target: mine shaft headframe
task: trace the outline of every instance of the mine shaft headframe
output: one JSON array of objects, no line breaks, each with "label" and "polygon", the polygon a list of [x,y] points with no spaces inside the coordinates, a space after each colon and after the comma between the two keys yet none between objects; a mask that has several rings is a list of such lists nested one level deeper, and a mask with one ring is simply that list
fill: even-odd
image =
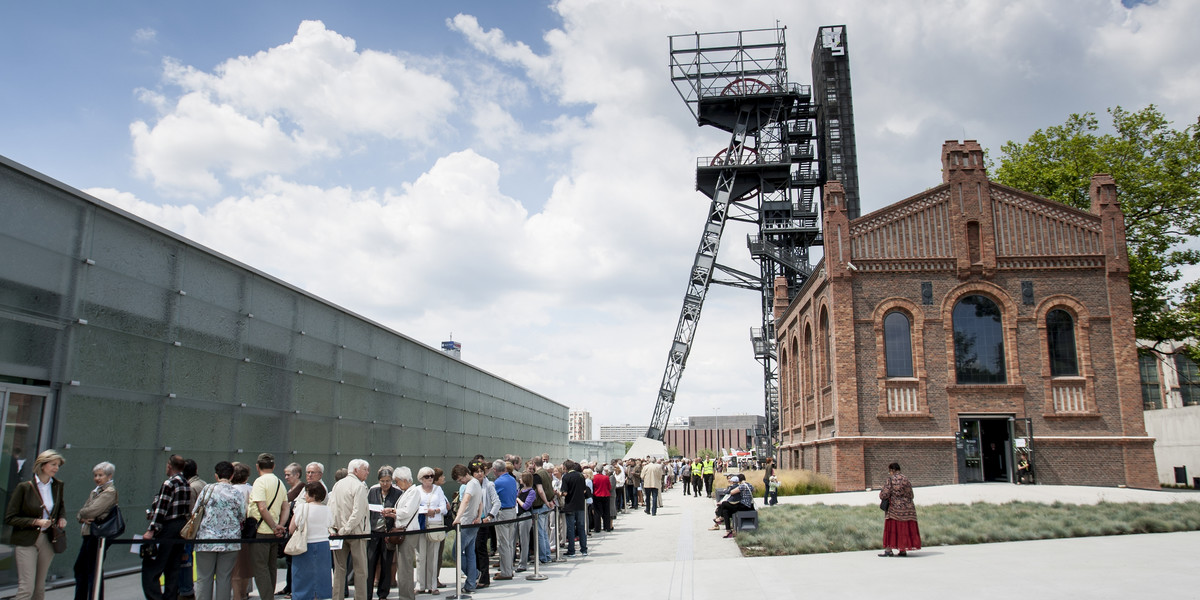
[{"label": "mine shaft headframe", "polygon": [[698,106],[702,99],[724,96],[741,96],[763,93],[784,93],[788,92],[785,27],[766,29],[700,33],[669,36],[671,81],[695,118],[701,117]]}]

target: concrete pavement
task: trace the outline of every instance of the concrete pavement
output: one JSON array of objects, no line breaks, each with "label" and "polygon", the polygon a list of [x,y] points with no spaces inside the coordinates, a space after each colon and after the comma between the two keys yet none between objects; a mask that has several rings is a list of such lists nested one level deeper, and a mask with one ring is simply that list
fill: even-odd
[{"label": "concrete pavement", "polygon": [[[638,510],[624,513],[616,520],[616,531],[589,538],[590,555],[541,566],[545,581],[528,581],[522,575],[473,594],[478,599],[526,597],[565,600],[612,598],[700,600],[756,597],[875,598],[882,595],[934,599],[961,596],[1010,600],[1013,596],[1067,598],[1200,597],[1200,578],[1195,575],[1195,550],[1200,547],[1200,532],[1067,539],[926,548],[907,558],[879,558],[874,551],[799,556],[743,558],[732,540],[723,539],[721,531],[709,531],[714,505],[710,499],[683,496],[678,486],[664,494],[666,504],[654,518]],[[917,505],[1021,500],[1071,503],[1200,501],[1200,493],[1058,486],[1017,486],[1003,483],[915,488]],[[854,492],[779,499],[782,503],[875,504],[878,492]],[[136,575],[110,579],[107,589],[109,600],[141,599]],[[71,599],[71,587],[47,592],[48,600]],[[451,569],[443,569],[442,581],[452,581]]]}]

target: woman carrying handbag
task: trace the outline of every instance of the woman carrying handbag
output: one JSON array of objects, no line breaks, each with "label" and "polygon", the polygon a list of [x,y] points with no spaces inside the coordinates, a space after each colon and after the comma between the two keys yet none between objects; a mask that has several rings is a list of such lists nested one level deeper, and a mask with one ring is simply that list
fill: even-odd
[{"label": "woman carrying handbag", "polygon": [[293,556],[293,571],[292,594],[293,600],[322,600],[332,598],[332,576],[330,570],[332,555],[329,545],[329,529],[331,522],[330,508],[320,503],[326,498],[325,486],[319,481],[305,484],[307,502],[297,499],[295,511],[288,532],[294,535],[299,529],[304,536],[307,545],[302,553],[292,554],[298,550],[289,539],[287,553]]},{"label": "woman carrying handbag", "polygon": [[[118,503],[118,493],[112,481],[115,470],[114,464],[102,461],[93,468],[93,479],[96,485],[76,516],[81,525],[82,544],[74,566],[74,572],[76,584],[74,596],[75,600],[91,600],[94,583],[96,579],[97,555],[99,551],[100,539],[93,531],[94,523],[98,521],[106,522],[116,515],[112,514]],[[103,580],[97,598],[104,600]],[[109,548],[105,546],[105,556]]]},{"label": "woman carrying handbag", "polygon": [[45,595],[45,582],[47,573],[54,555],[62,550],[56,550],[54,544],[57,539],[61,545],[65,543],[65,509],[63,501],[63,483],[54,477],[65,460],[56,450],[46,450],[39,454],[35,461],[33,469],[35,476],[32,480],[20,482],[14,490],[6,510],[5,523],[12,526],[11,543],[14,547],[18,577],[18,587],[14,600],[43,600]]}]

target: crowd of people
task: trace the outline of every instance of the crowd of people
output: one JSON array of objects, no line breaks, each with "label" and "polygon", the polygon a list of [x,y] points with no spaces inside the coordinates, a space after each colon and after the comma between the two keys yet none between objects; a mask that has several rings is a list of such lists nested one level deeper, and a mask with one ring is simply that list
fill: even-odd
[{"label": "crowd of people", "polygon": [[[639,508],[653,516],[662,504],[660,494],[691,469],[689,461],[653,459],[614,460],[604,463],[565,460],[555,465],[546,454],[527,460],[512,454],[488,462],[482,455],[450,469],[448,478],[459,485],[446,489],[447,475],[441,468],[421,467],[414,478],[411,467],[381,466],[373,472],[367,460],[355,459],[334,474],[332,487],[325,484],[325,466],[317,462],[285,465],[280,479],[273,454],[261,453],[253,465],[227,461],[215,463],[208,482],[194,460],[171,454],[165,465],[166,477],[146,512],[147,527],[139,533],[142,591],[147,600],[246,600],[256,587],[260,598],[344,599],[352,593],[355,600],[387,599],[394,588],[397,598],[413,600],[419,594],[435,595],[452,584],[469,593],[526,572],[534,562],[553,563],[556,549],[568,557],[588,554],[588,537],[614,531],[618,515]],[[19,581],[16,600],[42,600],[47,572],[57,544],[65,543],[67,521],[62,482],[54,477],[65,460],[57,451],[47,449],[34,461],[34,478],[15,489],[4,520],[11,528]],[[114,464],[102,461],[93,468],[94,488],[76,516],[83,540],[75,564],[75,600],[105,597],[103,587],[93,590],[101,545],[92,528],[119,513]],[[462,568],[455,583],[438,580],[448,530],[461,526],[453,549]],[[279,558],[287,559],[282,590],[277,579]]]},{"label": "crowd of people", "polygon": [[[732,538],[731,519],[736,513],[754,509],[753,488],[737,474],[728,475],[729,488],[713,490],[713,475],[719,468],[713,459],[629,459],[603,463],[566,460],[555,466],[546,454],[527,460],[512,454],[488,462],[483,455],[452,467],[448,477],[459,486],[446,495],[447,476],[441,468],[421,467],[415,477],[409,467],[380,466],[373,475],[368,461],[356,458],[335,473],[332,488],[325,485],[325,466],[317,462],[287,465],[280,480],[273,455],[262,452],[253,466],[257,474],[251,483],[250,465],[222,460],[214,465],[211,484],[200,477],[196,462],[174,454],[167,459],[165,479],[146,512],[147,526],[141,535],[141,583],[145,599],[247,600],[254,584],[261,599],[344,600],[353,585],[354,600],[388,599],[393,587],[401,599],[414,600],[418,594],[435,595],[452,584],[467,593],[510,579],[535,563],[553,563],[555,550],[588,556],[588,537],[615,530],[618,515],[637,509],[656,517],[663,492],[680,481],[686,495],[704,494],[717,500],[713,530],[724,529]],[[34,461],[33,478],[16,486],[6,511],[18,574],[17,600],[43,600],[46,574],[54,554],[65,547],[66,512],[62,482],[54,477],[65,460],[56,450],[46,450]],[[75,600],[104,597],[103,589],[93,590],[101,544],[95,530],[109,531],[118,506],[114,464],[102,462],[93,467],[94,488],[76,516],[83,539],[75,564]],[[921,547],[911,485],[894,462],[880,497],[886,514],[882,556],[902,556]],[[457,527],[453,550],[461,568],[454,582],[438,581],[448,531]],[[777,493],[778,481],[768,460],[764,474],[766,489]],[[286,557],[286,581],[278,592],[278,560]],[[490,559],[499,559],[494,577]]]}]

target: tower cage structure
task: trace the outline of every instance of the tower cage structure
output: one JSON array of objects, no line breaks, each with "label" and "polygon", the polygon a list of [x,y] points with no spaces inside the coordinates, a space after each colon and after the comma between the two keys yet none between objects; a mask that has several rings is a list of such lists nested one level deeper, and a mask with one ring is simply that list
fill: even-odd
[{"label": "tower cage structure", "polygon": [[[771,456],[778,433],[779,374],[774,329],[774,281],[782,276],[792,298],[812,273],[809,248],[822,243],[819,198],[825,178],[821,160],[830,143],[820,133],[829,131],[811,87],[788,81],[785,27],[768,29],[689,34],[669,37],[671,81],[700,126],[711,126],[731,134],[728,144],[713,156],[697,158],[696,189],[710,198],[710,207],[689,277],[682,307],[647,437],[662,440],[708,290],[712,283],[759,291],[761,298],[761,325],[751,328],[752,349],[763,370],[766,431],[758,439],[759,456]],[[716,262],[722,234],[729,220],[757,225],[757,234],[747,235],[747,245],[760,273],[743,272]],[[851,134],[848,161],[843,149],[837,164],[853,169],[852,119],[836,113],[839,137]],[[812,64],[826,67],[823,39],[835,37],[819,32]],[[839,93],[843,86],[834,70],[833,87]],[[846,115],[850,112],[848,79],[844,103]],[[845,57],[844,35],[840,36],[840,57]]]}]

